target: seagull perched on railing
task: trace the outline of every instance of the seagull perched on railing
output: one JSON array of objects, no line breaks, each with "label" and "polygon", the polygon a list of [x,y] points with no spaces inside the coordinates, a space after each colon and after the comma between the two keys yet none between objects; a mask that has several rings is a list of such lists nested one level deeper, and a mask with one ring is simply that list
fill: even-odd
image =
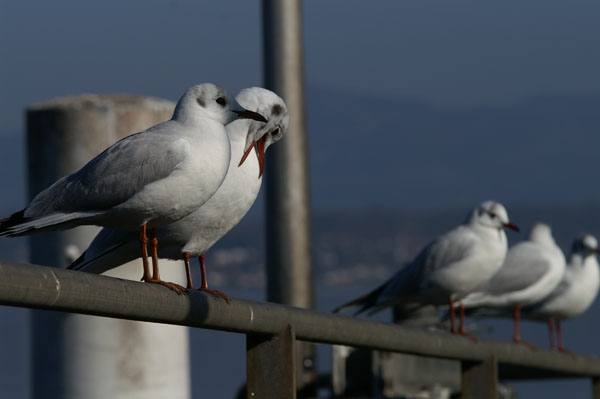
[{"label": "seagull perched on railing", "polygon": [[372,314],[390,306],[399,306],[402,312],[411,312],[427,304],[438,305],[449,304],[451,315],[451,332],[471,337],[464,329],[464,306],[460,302],[460,329],[456,328],[454,316],[455,303],[488,281],[501,267],[507,252],[507,240],[504,229],[508,228],[518,231],[517,226],[510,222],[505,208],[499,203],[487,200],[474,209],[464,223],[447,233],[437,238],[423,249],[414,260],[398,271],[393,277],[371,292],[348,303],[334,310],[338,312],[348,307],[360,306],[357,314],[370,309]]},{"label": "seagull perched on railing", "polygon": [[[522,308],[522,317],[529,319],[548,322],[551,347],[567,352],[564,346],[561,325],[561,321],[578,316],[584,312],[590,307],[597,295],[600,285],[600,272],[597,256],[600,252],[596,238],[588,234],[583,234],[574,241],[568,264],[562,280],[551,294],[539,302],[528,307]],[[556,345],[554,338],[554,322],[558,323],[556,329],[558,341]]]},{"label": "seagull perched on railing", "polygon": [[[206,202],[217,190],[225,178],[230,163],[230,146],[224,125],[240,118],[249,118],[263,122],[267,122],[260,114],[242,109],[234,109],[235,104],[221,87],[208,83],[194,86],[187,90],[176,105],[172,119],[154,126],[142,132],[128,136],[108,148],[75,173],[62,178],[36,196],[26,208],[0,221],[0,236],[20,236],[44,231],[65,229],[81,225],[96,225],[128,230],[139,231],[144,270],[142,279],[147,282],[163,284],[181,293],[181,286],[162,281],[158,272],[156,228],[169,224],[186,216]],[[153,275],[150,274],[147,258],[147,236],[146,232],[149,227],[151,234],[150,246],[153,257]]]},{"label": "seagull perched on railing", "polygon": [[473,314],[480,317],[488,315],[494,316],[494,310],[488,310],[484,308],[509,308],[513,310],[514,326],[514,342],[521,342],[519,326],[521,308],[538,302],[551,293],[558,285],[562,279],[565,272],[566,262],[563,252],[557,245],[553,238],[550,226],[542,223],[536,223],[532,228],[528,240],[520,242],[509,250],[503,265],[490,281],[484,286],[463,299],[463,303],[466,309],[473,309]]},{"label": "seagull perched on railing", "polygon": [[[160,257],[174,259],[184,259],[186,266],[188,288],[193,288],[189,264],[190,257],[199,256],[202,280],[200,290],[219,295],[228,300],[227,296],[221,292],[208,289],[204,262],[205,252],[240,221],[254,203],[261,186],[261,178],[264,167],[264,155],[267,148],[282,138],[288,129],[289,117],[286,105],[281,98],[271,91],[260,88],[243,89],[235,98],[245,108],[256,112],[266,118],[267,123],[245,120],[236,120],[226,126],[231,145],[232,156],[226,178],[215,194],[203,205],[195,211],[180,220],[158,230],[158,238],[161,245],[158,251]],[[85,252],[68,268],[95,273],[101,273],[139,257],[139,253],[136,249],[136,237],[135,233],[105,228],[98,234]],[[254,131],[266,131],[266,134],[257,139],[251,138]],[[238,166],[240,158],[246,162]]]}]

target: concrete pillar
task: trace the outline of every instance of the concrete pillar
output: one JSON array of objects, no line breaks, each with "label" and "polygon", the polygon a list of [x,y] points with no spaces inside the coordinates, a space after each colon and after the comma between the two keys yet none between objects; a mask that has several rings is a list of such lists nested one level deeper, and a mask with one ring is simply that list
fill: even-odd
[{"label": "concrete pillar", "polygon": [[[186,399],[190,397],[189,355],[188,330],[182,327],[43,311],[32,311],[33,362],[33,398],[179,398]],[[27,110],[28,197],[32,198],[59,178],[77,170],[104,149],[123,137],[140,131],[171,117],[174,106],[172,102],[157,99],[123,95],[85,95],[74,97],[62,98],[34,105]],[[85,226],[61,232],[42,233],[30,237],[30,262],[64,268],[85,249],[99,229]],[[186,282],[183,262],[161,261],[161,278],[180,283]],[[142,275],[141,260],[121,266],[109,274],[138,281]]]}]

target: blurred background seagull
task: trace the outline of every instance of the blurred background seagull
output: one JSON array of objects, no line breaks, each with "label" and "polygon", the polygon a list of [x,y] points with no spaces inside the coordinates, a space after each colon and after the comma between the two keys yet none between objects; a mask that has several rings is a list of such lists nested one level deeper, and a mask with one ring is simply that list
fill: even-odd
[{"label": "blurred background seagull", "polygon": [[[597,295],[600,285],[600,271],[597,256],[600,252],[598,248],[598,243],[596,238],[588,234],[583,234],[574,241],[568,264],[562,280],[552,293],[541,301],[531,306],[522,308],[522,317],[529,319],[548,322],[551,347],[563,351],[567,351],[564,346],[561,325],[561,321],[578,316],[584,312],[590,307]],[[554,325],[556,321],[557,343],[554,339]]]},{"label": "blurred background seagull", "polygon": [[[269,90],[255,87],[242,90],[235,98],[244,107],[258,113],[266,118],[266,123],[247,120],[236,120],[226,126],[231,146],[232,155],[227,175],[223,183],[212,197],[197,210],[180,220],[158,230],[158,238],[161,243],[158,253],[159,258],[184,259],[187,273],[187,288],[194,289],[189,264],[190,257],[199,256],[202,280],[200,290],[219,295],[228,300],[228,296],[218,291],[208,289],[204,263],[205,253],[217,241],[236,225],[252,206],[260,190],[264,165],[264,155],[267,148],[282,138],[288,129],[289,117],[286,105],[281,98]],[[94,273],[101,273],[139,257],[135,233],[105,228],[98,234],[89,247],[69,268]],[[240,160],[244,163],[238,167]]]},{"label": "blurred background seagull", "polygon": [[449,304],[451,315],[451,332],[473,338],[464,330],[464,309],[461,301],[460,305],[461,329],[456,328],[454,313],[455,302],[460,300],[486,282],[498,271],[504,261],[507,251],[507,241],[504,229],[508,228],[518,231],[517,226],[510,222],[504,206],[495,201],[485,201],[472,211],[465,222],[449,232],[437,238],[423,249],[413,261],[403,267],[390,279],[373,291],[333,310],[337,312],[349,307],[360,306],[357,314],[369,309],[371,315],[389,306],[399,306],[401,312],[411,312],[427,304],[438,305]]},{"label": "blurred background seagull", "polygon": [[[519,330],[519,324],[521,308],[539,301],[551,293],[558,285],[562,279],[565,272],[566,262],[563,252],[557,245],[553,238],[551,228],[547,224],[537,223],[532,227],[528,240],[520,242],[509,250],[503,265],[490,281],[481,289],[468,295],[462,300],[466,309],[475,309],[474,316],[486,316],[485,312],[475,308],[509,308],[513,309],[514,325],[514,342],[521,342]],[[494,315],[493,311],[488,315]]]},{"label": "blurred background seagull", "polygon": [[[142,132],[128,136],[114,144],[93,159],[78,171],[62,178],[36,196],[26,208],[0,221],[0,236],[17,236],[52,230],[65,229],[81,225],[97,225],[139,231],[143,261],[143,281],[167,285],[179,293],[182,287],[162,281],[158,272],[156,228],[173,222],[187,215],[204,203],[214,194],[224,180],[230,162],[230,146],[224,125],[238,118],[250,118],[264,122],[265,118],[254,112],[233,108],[234,104],[222,87],[209,83],[194,86],[187,90],[176,105],[172,119],[154,126]],[[151,229],[151,248],[154,274],[150,274],[147,257],[147,228]]]}]

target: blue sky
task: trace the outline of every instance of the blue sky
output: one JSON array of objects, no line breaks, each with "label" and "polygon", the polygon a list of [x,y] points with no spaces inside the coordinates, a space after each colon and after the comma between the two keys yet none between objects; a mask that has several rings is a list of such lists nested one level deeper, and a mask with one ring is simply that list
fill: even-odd
[{"label": "blue sky", "polygon": [[[600,28],[597,23],[600,4],[590,1],[511,1],[495,2],[465,1],[375,1],[335,0],[327,1],[307,0],[304,4],[306,73],[307,85],[332,87],[361,93],[386,94],[442,105],[466,105],[508,102],[538,94],[594,92],[600,90],[600,51]],[[54,96],[86,92],[128,92],[177,98],[189,85],[202,81],[215,81],[232,91],[261,83],[260,6],[259,1],[229,0],[214,2],[182,1],[114,1],[96,2],[24,0],[0,3],[0,34],[2,101],[1,133],[6,134],[21,126],[18,114],[25,105]]]}]

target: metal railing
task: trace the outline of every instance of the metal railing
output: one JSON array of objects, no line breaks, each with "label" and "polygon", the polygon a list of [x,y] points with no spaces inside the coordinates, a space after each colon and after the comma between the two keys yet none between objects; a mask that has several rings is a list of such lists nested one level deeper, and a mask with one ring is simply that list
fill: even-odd
[{"label": "metal railing", "polygon": [[48,267],[0,262],[0,304],[178,325],[242,333],[247,335],[247,389],[249,398],[295,398],[295,357],[294,344],[296,340],[345,345],[432,357],[459,360],[462,366],[462,398],[495,398],[498,379],[522,379],[584,377],[593,379],[592,396],[600,399],[600,358],[593,356],[570,355],[540,348],[533,350],[525,346],[506,342],[483,340],[476,343],[464,338],[440,332],[429,332],[351,317],[308,310],[275,304],[235,299],[229,304],[210,295],[195,291],[185,295],[178,295],[162,286]]}]

